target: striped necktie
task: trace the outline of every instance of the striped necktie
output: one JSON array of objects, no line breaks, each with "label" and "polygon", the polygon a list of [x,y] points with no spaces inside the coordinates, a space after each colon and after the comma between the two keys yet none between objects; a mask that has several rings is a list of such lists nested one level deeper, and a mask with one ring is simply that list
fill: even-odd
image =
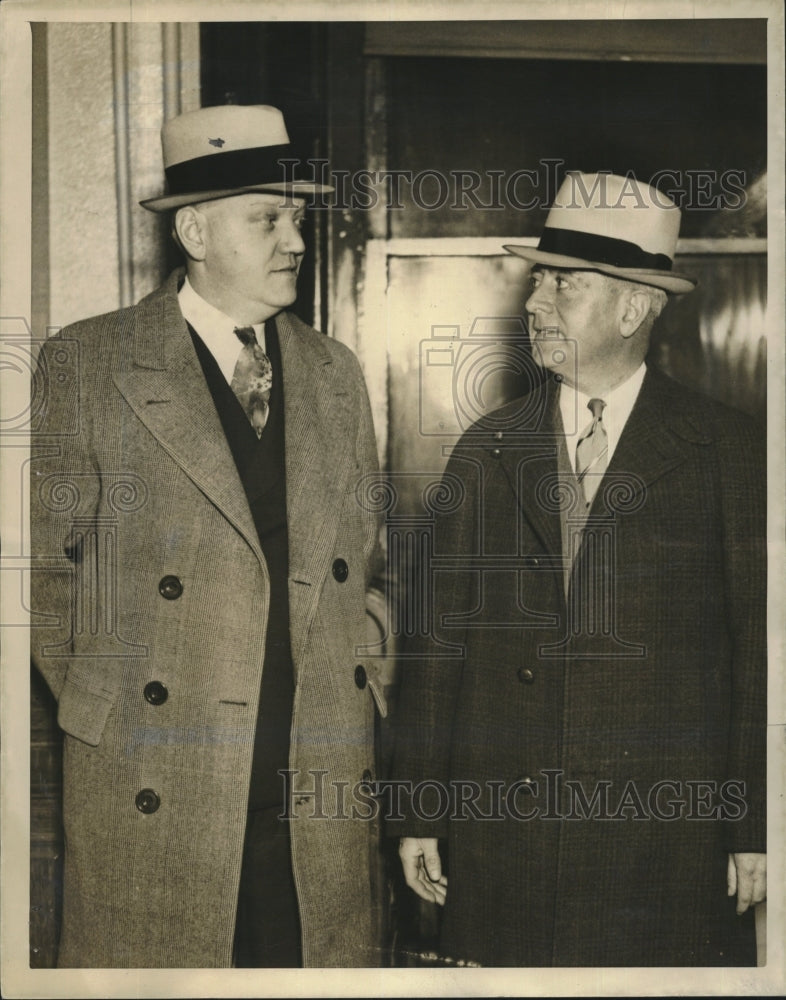
[{"label": "striped necktie", "polygon": [[582,487],[587,507],[591,504],[598,487],[600,480],[606,469],[608,462],[608,443],[607,436],[602,420],[602,414],[606,404],[602,399],[592,398],[587,405],[592,413],[593,419],[582,432],[576,447],[576,471],[578,480]]},{"label": "striped necktie", "polygon": [[231,387],[242,406],[258,438],[260,439],[269,415],[269,402],[272,385],[272,368],[269,358],[257,341],[254,329],[250,327],[235,327],[234,332],[244,345],[235,367],[231,383]]}]

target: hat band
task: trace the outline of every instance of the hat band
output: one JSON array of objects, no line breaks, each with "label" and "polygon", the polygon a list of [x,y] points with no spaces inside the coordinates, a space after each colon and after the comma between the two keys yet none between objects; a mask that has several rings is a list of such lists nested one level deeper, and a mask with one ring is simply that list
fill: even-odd
[{"label": "hat band", "polygon": [[[297,179],[294,172],[293,151],[290,143],[270,146],[235,150],[207,155],[175,164],[165,169],[168,191],[170,195],[194,193],[213,190],[226,190],[270,183],[292,182]],[[290,160],[285,168],[281,163],[282,159]]]},{"label": "hat band", "polygon": [[545,228],[538,244],[538,250],[561,255],[580,258],[589,262],[602,263],[622,268],[646,269],[668,271],[672,271],[672,260],[668,255],[660,253],[648,253],[636,244],[625,240],[567,229]]}]

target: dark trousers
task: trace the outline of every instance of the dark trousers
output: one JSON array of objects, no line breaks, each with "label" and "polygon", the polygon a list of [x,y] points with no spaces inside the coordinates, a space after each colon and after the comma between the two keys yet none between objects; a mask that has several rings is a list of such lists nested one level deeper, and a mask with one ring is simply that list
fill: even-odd
[{"label": "dark trousers", "polygon": [[279,818],[283,811],[281,806],[251,811],[248,818],[239,893],[234,946],[234,965],[239,968],[296,968],[302,966],[300,925],[296,893],[291,864],[289,820]]}]

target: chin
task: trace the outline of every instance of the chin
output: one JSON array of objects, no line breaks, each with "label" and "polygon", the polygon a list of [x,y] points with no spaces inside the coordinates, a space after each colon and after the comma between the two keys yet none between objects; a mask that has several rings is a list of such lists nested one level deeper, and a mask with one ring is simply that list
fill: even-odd
[{"label": "chin", "polygon": [[296,300],[296,295],[292,295],[291,297],[281,298],[274,303],[270,303],[277,312],[285,309],[293,305]]},{"label": "chin", "polygon": [[542,367],[550,371],[559,372],[562,368],[566,367],[567,358],[565,350],[563,346],[554,344],[547,344],[536,342],[533,346],[533,356],[536,362]]}]

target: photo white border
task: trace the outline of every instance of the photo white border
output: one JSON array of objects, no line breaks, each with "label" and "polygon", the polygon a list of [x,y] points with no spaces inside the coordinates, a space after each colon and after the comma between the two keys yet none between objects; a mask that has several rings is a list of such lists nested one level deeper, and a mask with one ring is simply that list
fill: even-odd
[{"label": "photo white border", "polygon": [[[388,2],[241,0],[226,3],[180,2],[38,2],[34,0],[4,0],[0,8],[0,322],[31,315],[31,38],[28,21],[128,21],[337,20],[652,19],[730,17],[769,17],[768,44],[768,331],[769,521],[770,552],[769,835],[768,963],[765,968],[695,969],[405,969],[260,971],[248,970],[31,970],[28,965],[29,857],[29,639],[25,627],[3,627],[0,678],[0,787],[2,791],[0,839],[1,912],[0,917],[0,989],[5,998],[113,997],[422,996],[603,996],[778,995],[786,993],[784,966],[784,775],[786,771],[783,662],[786,615],[784,611],[784,428],[786,423],[783,290],[786,286],[784,267],[784,15],[780,0],[697,0],[583,2],[579,0],[488,2],[393,0]],[[20,581],[28,577],[15,571],[15,547],[24,515],[17,477],[26,444],[18,439],[0,451],[0,527],[4,564],[0,594],[0,622],[19,617]],[[20,407],[9,391],[0,394],[0,416],[8,420]]]}]

